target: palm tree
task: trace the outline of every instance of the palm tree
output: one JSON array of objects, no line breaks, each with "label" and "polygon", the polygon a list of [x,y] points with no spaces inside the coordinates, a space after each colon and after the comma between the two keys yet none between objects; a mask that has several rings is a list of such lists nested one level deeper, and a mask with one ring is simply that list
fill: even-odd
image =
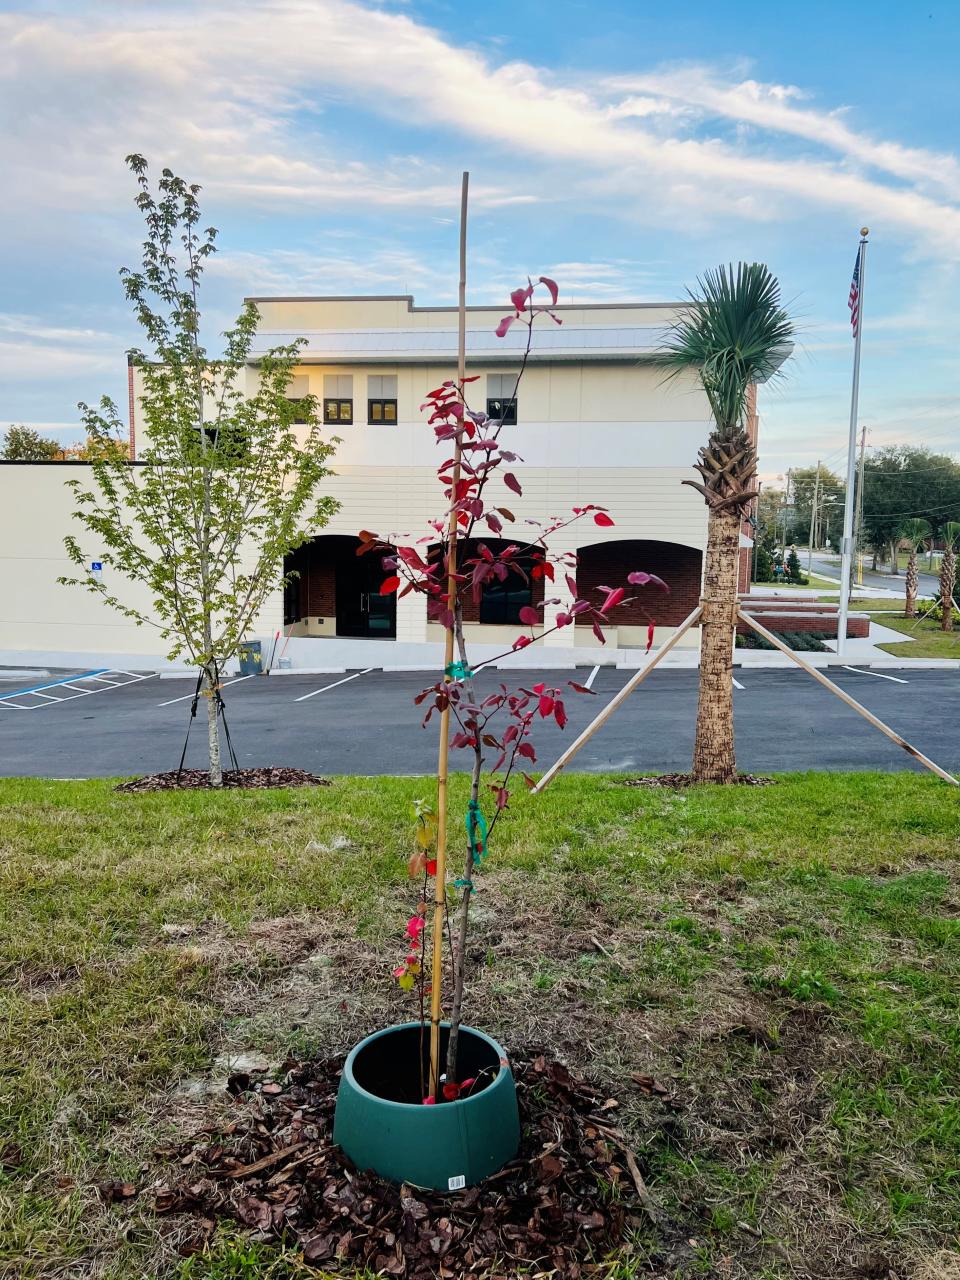
[{"label": "palm tree", "polygon": [[756,485],[756,451],[745,424],[755,385],[773,376],[791,350],[795,326],[781,303],[779,283],[765,265],[740,263],[706,273],[690,296],[690,303],[670,332],[662,362],[674,376],[694,369],[707,397],[715,424],[695,466],[702,481],[685,480],[702,494],[709,510],[702,597],[700,681],[693,772],[694,781],[728,783],[736,778],[733,714],[732,671],[741,524],[758,492]]},{"label": "palm tree", "polygon": [[950,521],[945,524],[942,531],[944,546],[940,572],[941,628],[944,632],[953,632],[953,597],[956,581],[957,552],[960,547],[960,522]]},{"label": "palm tree", "polygon": [[908,542],[908,559],[906,573],[906,582],[905,617],[915,617],[919,581],[918,568],[918,550],[930,535],[933,529],[927,520],[920,518],[914,518],[905,521],[900,530],[898,544],[904,541]]}]

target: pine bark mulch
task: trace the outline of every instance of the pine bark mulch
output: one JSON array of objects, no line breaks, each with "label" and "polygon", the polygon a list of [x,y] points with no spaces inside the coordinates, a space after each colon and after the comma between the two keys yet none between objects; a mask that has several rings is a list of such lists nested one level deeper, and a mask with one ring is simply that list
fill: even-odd
[{"label": "pine bark mulch", "polygon": [[[670,774],[621,779],[622,785],[632,787],[680,789],[699,784],[691,774],[675,773]],[[767,786],[777,785],[777,779],[749,774],[738,774],[726,785]]]},{"label": "pine bark mulch", "polygon": [[[256,789],[331,785],[329,780],[297,768],[281,766],[223,770],[223,787]],[[143,776],[120,784],[114,789],[118,792],[149,792],[188,789],[211,789],[208,770],[185,769],[180,772],[175,770]]]},{"label": "pine bark mulch", "polygon": [[[197,1231],[186,1231],[183,1253],[201,1249],[212,1234],[216,1218],[231,1218],[266,1237],[298,1242],[307,1262],[351,1273],[355,1267],[412,1280],[455,1277],[459,1280],[506,1280],[525,1267],[574,1280],[604,1271],[598,1261],[661,1217],[626,1137],[613,1118],[619,1103],[536,1050],[514,1060],[523,1135],[519,1157],[478,1186],[452,1196],[388,1183],[371,1173],[355,1170],[332,1142],[334,1109],[342,1059],[285,1063],[280,1081],[259,1084],[244,1072],[231,1076],[227,1088],[236,1096],[236,1116],[225,1126],[212,1127],[157,1155],[178,1162],[183,1171],[151,1192],[157,1214],[191,1216]],[[648,1077],[636,1077],[637,1087],[671,1105],[668,1092]]]}]

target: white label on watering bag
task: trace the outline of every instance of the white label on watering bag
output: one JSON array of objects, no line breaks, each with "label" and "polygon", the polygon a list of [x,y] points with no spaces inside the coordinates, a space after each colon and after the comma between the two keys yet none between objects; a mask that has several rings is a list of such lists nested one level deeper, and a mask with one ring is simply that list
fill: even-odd
[{"label": "white label on watering bag", "polygon": [[465,1186],[465,1175],[459,1175],[448,1178],[448,1190],[453,1191],[463,1189]]}]

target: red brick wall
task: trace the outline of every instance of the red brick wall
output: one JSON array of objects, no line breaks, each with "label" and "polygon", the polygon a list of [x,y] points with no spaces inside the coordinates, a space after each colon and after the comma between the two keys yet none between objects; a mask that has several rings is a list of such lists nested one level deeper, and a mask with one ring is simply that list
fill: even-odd
[{"label": "red brick wall", "polygon": [[612,618],[619,625],[644,625],[652,619],[660,626],[675,626],[682,622],[697,605],[700,599],[702,552],[677,544],[653,541],[626,540],[595,545],[580,549],[577,575],[578,595],[601,604],[604,595],[596,589],[603,585],[611,587],[627,586],[627,575],[633,571],[644,571],[661,577],[670,587],[669,595],[653,587],[628,587],[628,593],[636,598],[629,604],[617,608]]},{"label": "red brick wall", "polygon": [[[757,616],[757,621],[768,630],[778,633],[786,631],[803,632],[818,632],[830,636],[837,636],[839,620],[837,614],[801,614],[789,612],[778,614],[762,610]],[[863,638],[869,634],[870,618],[866,615],[848,615],[847,637]],[[742,634],[750,630],[746,623],[738,622],[736,630]]]}]

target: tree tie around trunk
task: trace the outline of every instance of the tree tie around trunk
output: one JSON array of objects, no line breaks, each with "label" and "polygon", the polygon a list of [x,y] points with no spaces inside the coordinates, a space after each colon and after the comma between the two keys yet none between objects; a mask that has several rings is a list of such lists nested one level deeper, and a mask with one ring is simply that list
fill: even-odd
[{"label": "tree tie around trunk", "polygon": [[[468,803],[468,809],[465,819],[465,823],[472,860],[474,866],[479,865],[487,850],[487,841],[488,827],[479,805],[478,801],[471,799]],[[472,889],[473,885],[472,880],[461,878],[454,881],[455,887],[468,888]]]},{"label": "tree tie around trunk", "polygon": [[[231,738],[225,712],[225,704],[220,691],[220,675],[218,666],[215,661],[213,665],[214,681],[212,695],[216,699],[217,713],[223,721],[224,732],[230,759],[235,770],[239,770],[240,766]],[[183,748],[177,772],[177,779],[180,780],[184,767],[191,729],[197,713],[205,670],[201,668],[190,708],[190,714]]]}]

